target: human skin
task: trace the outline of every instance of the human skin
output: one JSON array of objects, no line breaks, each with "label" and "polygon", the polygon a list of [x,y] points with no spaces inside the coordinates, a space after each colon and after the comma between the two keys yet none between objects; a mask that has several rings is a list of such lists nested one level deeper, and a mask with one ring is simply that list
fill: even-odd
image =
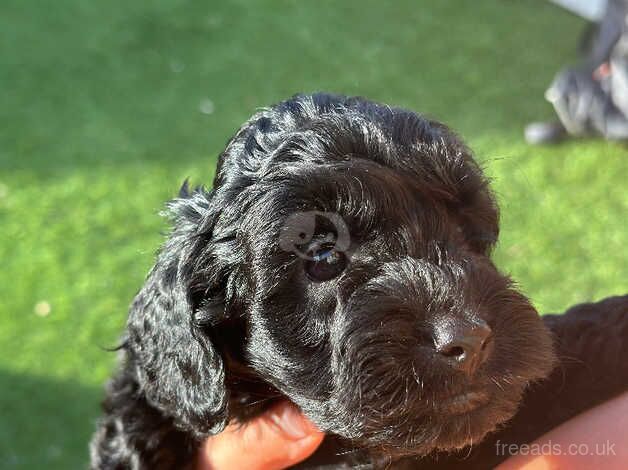
[{"label": "human skin", "polygon": [[[518,455],[510,458],[498,467],[498,470],[557,470],[561,469],[578,470],[603,469],[608,470],[622,470],[628,468],[628,392],[617,397],[575,417],[552,430],[535,441],[536,448],[548,451],[542,455]],[[532,446],[526,454],[531,454]]]},{"label": "human skin", "polygon": [[[497,470],[588,470],[594,468],[603,468],[607,470],[624,470],[628,461],[628,392],[573,418],[536,440],[527,451],[522,450],[521,454],[512,457],[499,466]],[[290,403],[281,403],[244,426],[230,425],[221,433],[208,439],[199,452],[197,470],[232,470],[244,468],[255,470],[281,470],[304,460],[314,452],[325,436]],[[531,455],[534,448],[547,451],[542,455]],[[583,452],[586,445],[589,453]]]},{"label": "human skin", "polygon": [[323,440],[324,434],[305,418],[294,405],[284,402],[273,407],[262,415],[243,425],[232,424],[219,434],[208,439],[203,445],[198,455],[197,470],[232,470],[245,468],[252,470],[277,470],[286,468],[304,460],[312,454]]}]

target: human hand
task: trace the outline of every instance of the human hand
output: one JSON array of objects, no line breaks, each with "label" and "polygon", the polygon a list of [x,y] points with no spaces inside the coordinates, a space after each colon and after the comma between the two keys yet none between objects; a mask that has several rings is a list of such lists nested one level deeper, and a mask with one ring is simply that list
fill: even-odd
[{"label": "human hand", "polygon": [[304,460],[313,453],[323,440],[324,434],[303,416],[296,406],[287,402],[282,402],[244,425],[231,424],[222,432],[206,440],[199,451],[196,470],[237,470],[245,468],[252,470],[280,470]]}]

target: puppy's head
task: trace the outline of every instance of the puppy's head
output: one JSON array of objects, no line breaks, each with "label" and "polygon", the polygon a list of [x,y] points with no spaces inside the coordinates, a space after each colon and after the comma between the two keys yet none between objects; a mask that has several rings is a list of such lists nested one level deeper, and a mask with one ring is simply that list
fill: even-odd
[{"label": "puppy's head", "polygon": [[299,96],[256,114],[239,130],[221,156],[213,190],[186,191],[170,205],[176,225],[145,285],[134,302],[128,324],[128,350],[146,397],[180,426],[201,436],[221,429],[229,418],[245,416],[258,402],[284,396],[296,403],[323,430],[354,441],[355,445],[395,454],[424,454],[437,449],[455,449],[477,441],[514,414],[525,386],[549,373],[553,359],[549,337],[533,307],[494,266],[488,255],[498,236],[498,211],[483,174],[466,147],[445,126],[408,112],[361,99],[322,95]]}]

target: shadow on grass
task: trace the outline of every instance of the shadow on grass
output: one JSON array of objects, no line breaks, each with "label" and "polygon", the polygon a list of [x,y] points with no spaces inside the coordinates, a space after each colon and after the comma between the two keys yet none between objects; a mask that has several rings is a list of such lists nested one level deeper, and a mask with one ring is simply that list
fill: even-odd
[{"label": "shadow on grass", "polygon": [[0,469],[73,469],[86,468],[88,459],[88,444],[99,409],[102,392],[100,388],[93,388],[73,383],[0,371]]}]

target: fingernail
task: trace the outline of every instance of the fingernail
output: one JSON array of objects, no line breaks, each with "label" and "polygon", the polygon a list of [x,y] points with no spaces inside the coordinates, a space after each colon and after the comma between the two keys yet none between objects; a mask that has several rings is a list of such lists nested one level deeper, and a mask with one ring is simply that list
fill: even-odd
[{"label": "fingernail", "polygon": [[273,421],[281,430],[291,438],[295,440],[299,440],[311,435],[316,428],[303,416],[298,408],[292,404],[282,404],[278,410],[273,415]]}]

